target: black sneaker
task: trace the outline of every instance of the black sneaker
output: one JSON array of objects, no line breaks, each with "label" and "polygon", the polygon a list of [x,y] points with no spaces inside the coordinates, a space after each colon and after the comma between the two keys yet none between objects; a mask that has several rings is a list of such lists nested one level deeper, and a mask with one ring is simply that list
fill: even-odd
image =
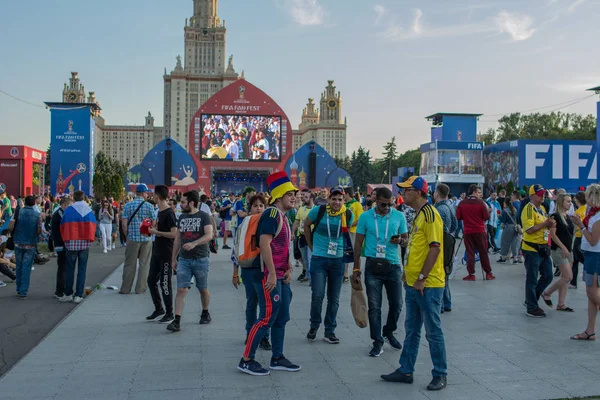
[{"label": "black sneaker", "polygon": [[544,311],[540,308],[539,307],[531,311],[527,311],[526,314],[528,316],[536,318],[541,318],[546,317],[546,315]]},{"label": "black sneaker", "polygon": [[406,374],[402,373],[398,370],[397,370],[392,373],[387,375],[381,375],[381,379],[382,379],[389,382],[395,382],[412,384],[414,379],[412,374]]},{"label": "black sneaker", "polygon": [[440,377],[433,377],[432,381],[430,383],[427,387],[427,390],[433,391],[437,391],[442,389],[446,387],[447,385],[447,378],[446,376],[442,376]]},{"label": "black sneaker", "polygon": [[169,331],[174,332],[179,332],[180,330],[180,324],[177,320],[173,320],[167,327],[166,329]]},{"label": "black sneaker", "polygon": [[400,343],[395,337],[394,335],[390,333],[384,336],[385,340],[389,343],[391,347],[397,350],[401,350],[402,349],[402,345]]},{"label": "black sneaker", "polygon": [[155,310],[151,315],[146,317],[146,320],[149,321],[154,321],[159,317],[165,314],[165,311],[163,310]]},{"label": "black sneaker", "polygon": [[232,248],[226,245],[224,245],[223,244],[222,249],[230,249]]},{"label": "black sneaker", "polygon": [[316,338],[316,336],[318,329],[311,328],[307,334],[307,339],[310,341],[314,341]]},{"label": "black sneaker", "polygon": [[174,318],[173,314],[165,314],[158,322],[162,324],[168,324],[174,321],[175,318]]},{"label": "black sneaker", "polygon": [[294,364],[287,359],[283,356],[282,355],[279,359],[271,358],[270,369],[275,370],[279,370],[293,372],[299,371],[302,368],[299,366]]},{"label": "black sneaker", "polygon": [[501,257],[496,261],[499,263],[506,263],[507,261],[507,259]]},{"label": "black sneaker", "polygon": [[325,335],[323,340],[331,344],[338,344],[340,343],[339,339],[334,335],[336,334],[328,334],[330,335]]},{"label": "black sneaker", "polygon": [[29,297],[25,294],[17,294],[17,297],[22,300],[24,300],[28,298]]},{"label": "black sneaker", "polygon": [[210,323],[212,319],[208,311],[203,311],[200,319],[199,324],[208,324]]},{"label": "black sneaker", "polygon": [[300,274],[297,279],[298,281],[302,281],[306,276],[306,275],[304,272]]},{"label": "black sneaker", "polygon": [[259,346],[261,349],[269,351],[272,350],[272,346],[268,339],[266,337],[262,339],[259,345]]},{"label": "black sneaker", "polygon": [[244,361],[243,357],[238,364],[237,369],[245,373],[255,376],[265,376],[270,374],[270,371],[262,367],[260,363],[254,360]]},{"label": "black sneaker", "polygon": [[374,341],[373,347],[369,353],[369,356],[374,357],[378,357],[383,353],[383,349],[382,348],[383,344],[381,342],[377,341],[375,343]]}]

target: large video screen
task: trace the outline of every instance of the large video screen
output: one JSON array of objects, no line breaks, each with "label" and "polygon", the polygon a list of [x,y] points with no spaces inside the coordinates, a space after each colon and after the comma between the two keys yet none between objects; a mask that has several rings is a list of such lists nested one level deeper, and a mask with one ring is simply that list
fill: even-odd
[{"label": "large video screen", "polygon": [[234,115],[202,115],[202,133],[200,153],[201,158],[231,161],[281,161],[281,126],[282,118],[278,116]]}]

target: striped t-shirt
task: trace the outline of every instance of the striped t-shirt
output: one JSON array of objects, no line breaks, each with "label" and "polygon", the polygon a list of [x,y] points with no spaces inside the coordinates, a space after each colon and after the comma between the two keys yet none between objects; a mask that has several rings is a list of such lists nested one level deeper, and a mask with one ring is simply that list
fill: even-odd
[{"label": "striped t-shirt", "polygon": [[[287,218],[283,218],[283,224],[280,233],[276,236],[278,228],[281,223],[281,219],[283,215],[276,207],[266,209],[261,216],[257,230],[257,236],[259,237],[264,234],[273,235],[273,239],[271,242],[271,249],[275,268],[277,275],[277,279],[283,279],[285,272],[289,267],[289,252],[291,237],[291,229],[289,224]],[[256,257],[254,263],[254,267],[260,267],[260,257]],[[268,275],[268,271],[265,267],[265,275]]]}]

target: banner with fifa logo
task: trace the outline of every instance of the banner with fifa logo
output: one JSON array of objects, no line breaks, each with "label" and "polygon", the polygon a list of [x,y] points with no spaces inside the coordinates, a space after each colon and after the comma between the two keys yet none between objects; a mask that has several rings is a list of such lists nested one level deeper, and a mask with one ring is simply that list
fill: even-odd
[{"label": "banner with fifa logo", "polygon": [[95,123],[91,115],[89,106],[75,107],[69,104],[68,108],[51,107],[51,169],[50,174],[51,190],[52,194],[71,194],[77,190],[82,190],[88,195],[92,194],[93,163],[95,154],[94,143]]}]

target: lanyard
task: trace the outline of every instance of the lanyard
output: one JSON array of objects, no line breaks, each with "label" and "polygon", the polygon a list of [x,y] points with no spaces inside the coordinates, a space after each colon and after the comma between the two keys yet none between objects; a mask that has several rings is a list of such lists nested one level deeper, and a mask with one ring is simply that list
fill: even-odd
[{"label": "lanyard", "polygon": [[376,233],[377,243],[381,244],[385,243],[388,236],[390,219],[391,219],[391,211],[384,217],[386,220],[386,222],[385,235],[382,241],[380,241],[378,225],[377,218],[377,213],[375,212],[373,213]]},{"label": "lanyard", "polygon": [[[330,229],[330,217],[328,213],[327,218],[327,224],[328,234],[330,241],[332,238],[332,237]],[[337,235],[336,240],[338,240],[340,236],[341,225],[342,223],[341,218],[341,214],[340,217],[340,222],[338,226]]]}]

